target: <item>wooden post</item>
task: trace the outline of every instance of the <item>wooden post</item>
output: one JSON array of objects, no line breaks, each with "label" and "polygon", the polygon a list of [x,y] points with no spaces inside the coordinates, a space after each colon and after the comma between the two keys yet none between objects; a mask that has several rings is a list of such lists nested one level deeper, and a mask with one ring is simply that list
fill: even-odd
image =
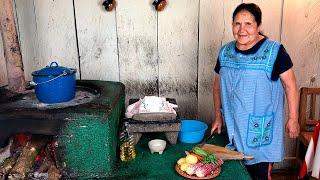
[{"label": "wooden post", "polygon": [[21,92],[25,91],[25,79],[24,75],[22,58],[19,45],[16,28],[13,10],[12,0],[0,0],[0,27],[1,33],[3,40],[4,55],[6,62],[8,80],[8,84],[9,90],[16,92]]}]

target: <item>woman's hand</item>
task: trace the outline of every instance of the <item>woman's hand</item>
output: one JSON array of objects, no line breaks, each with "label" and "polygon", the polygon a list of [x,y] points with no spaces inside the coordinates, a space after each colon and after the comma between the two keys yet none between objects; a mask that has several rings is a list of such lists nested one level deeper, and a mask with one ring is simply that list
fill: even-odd
[{"label": "woman's hand", "polygon": [[299,134],[300,129],[298,121],[298,105],[299,101],[298,90],[296,83],[296,79],[293,71],[291,67],[290,69],[281,74],[280,73],[280,78],[284,87],[288,105],[288,116],[289,118],[286,124],[286,131],[289,135],[290,138],[296,138]]},{"label": "woman's hand", "polygon": [[216,133],[220,134],[221,133],[222,125],[222,120],[221,115],[220,117],[216,117],[212,124],[211,133],[211,134]]},{"label": "woman's hand", "polygon": [[288,134],[290,138],[297,138],[299,135],[300,129],[299,124],[297,119],[294,119],[290,118],[292,119],[289,118],[286,124],[286,131]]}]

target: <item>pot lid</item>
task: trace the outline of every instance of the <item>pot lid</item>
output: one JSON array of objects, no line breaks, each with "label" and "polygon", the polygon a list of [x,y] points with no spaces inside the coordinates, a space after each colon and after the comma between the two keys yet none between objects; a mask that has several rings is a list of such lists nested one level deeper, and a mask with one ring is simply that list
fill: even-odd
[{"label": "pot lid", "polygon": [[35,71],[31,74],[34,76],[58,76],[63,74],[64,75],[72,74],[76,73],[76,69],[64,67],[63,66],[59,66],[57,62],[51,62],[50,66],[46,66],[46,67],[40,70],[36,71]]}]

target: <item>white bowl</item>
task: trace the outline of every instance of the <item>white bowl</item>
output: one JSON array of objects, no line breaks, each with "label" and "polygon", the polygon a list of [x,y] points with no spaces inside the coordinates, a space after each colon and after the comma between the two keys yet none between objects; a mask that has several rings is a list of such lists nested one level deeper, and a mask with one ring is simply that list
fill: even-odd
[{"label": "white bowl", "polygon": [[166,146],[166,141],[159,139],[155,139],[148,142],[148,144],[149,148],[151,153],[158,152],[160,154],[162,154]]}]

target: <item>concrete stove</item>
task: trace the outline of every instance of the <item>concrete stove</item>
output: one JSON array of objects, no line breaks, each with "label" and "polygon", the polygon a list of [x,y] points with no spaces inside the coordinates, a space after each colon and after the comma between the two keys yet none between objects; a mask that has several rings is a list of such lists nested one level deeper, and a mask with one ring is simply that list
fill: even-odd
[{"label": "concrete stove", "polygon": [[56,149],[57,163],[65,178],[88,178],[107,177],[112,173],[112,169],[117,160],[118,132],[119,122],[123,115],[125,106],[125,89],[124,85],[118,82],[94,81],[77,81],[77,96],[74,100],[67,103],[51,104],[43,104],[35,100],[33,91],[13,96],[2,96],[7,93],[5,89],[0,89],[0,125],[0,146],[4,145],[9,137],[16,133],[27,133],[34,134],[53,135],[58,143]]}]

